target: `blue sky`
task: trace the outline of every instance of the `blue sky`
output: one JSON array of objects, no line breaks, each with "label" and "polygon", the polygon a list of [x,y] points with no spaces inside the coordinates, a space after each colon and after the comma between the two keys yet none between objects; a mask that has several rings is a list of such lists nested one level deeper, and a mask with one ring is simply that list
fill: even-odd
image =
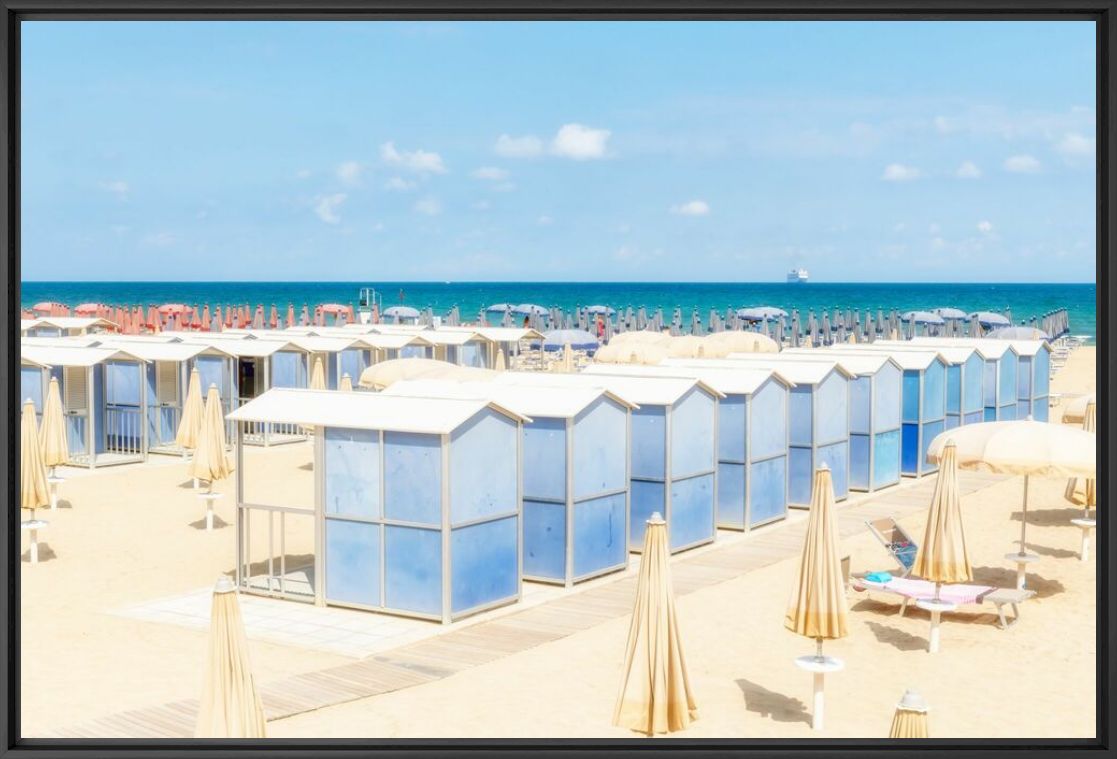
[{"label": "blue sky", "polygon": [[265,280],[778,280],[796,264],[827,281],[1095,281],[1095,31],[1088,22],[556,22],[244,23],[36,22],[22,25],[22,279]]}]

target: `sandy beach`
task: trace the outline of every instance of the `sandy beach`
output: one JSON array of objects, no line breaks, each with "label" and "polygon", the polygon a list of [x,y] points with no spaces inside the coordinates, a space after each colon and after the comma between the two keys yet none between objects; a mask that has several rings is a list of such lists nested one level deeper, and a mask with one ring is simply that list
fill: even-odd
[{"label": "sandy beach", "polygon": [[[1068,520],[1082,513],[1063,499],[1064,480],[1033,480],[1029,513],[1029,547],[1041,557],[1027,577],[1037,596],[1023,604],[1020,624],[1000,630],[990,607],[968,607],[944,619],[940,654],[927,654],[928,616],[918,609],[900,617],[892,600],[850,591],[851,629],[848,638],[826,644],[828,652],[845,660],[846,668],[827,680],[827,730],[810,731],[810,676],[795,668],[793,658],[813,650],[813,644],[784,630],[782,621],[796,559],[783,560],[682,596],[678,603],[687,660],[699,710],[699,721],[677,737],[879,738],[886,735],[895,704],[907,688],[919,689],[929,703],[932,737],[1093,737],[1095,728],[1096,549],[1087,562],[1078,561],[1080,533]],[[208,533],[200,527],[203,514],[180,459],[154,456],[149,464],[89,472],[65,469],[61,509],[37,514],[51,523],[42,534],[44,562],[29,565],[25,534],[21,578],[21,735],[32,738],[104,715],[197,696],[207,640],[205,631],[167,621],[147,621],[120,614],[122,608],[201,590],[235,568],[235,530],[229,525]],[[637,737],[610,725],[628,625],[627,615],[425,684],[274,720],[267,725],[270,737]],[[967,542],[978,582],[1009,587],[1015,571],[1003,558],[1018,534],[1022,479],[1008,478],[963,498]],[[309,506],[313,481],[309,444],[248,450],[245,461],[261,500]],[[272,643],[250,634],[251,659],[258,684],[355,660],[314,647]],[[1078,348],[1051,384],[1064,400],[1096,389],[1095,348]],[[891,568],[889,557],[867,530],[842,542],[855,571]],[[233,482],[219,483],[218,516],[232,521]],[[309,552],[308,532],[293,527],[288,555]],[[912,536],[922,535],[925,508],[900,519]]]}]

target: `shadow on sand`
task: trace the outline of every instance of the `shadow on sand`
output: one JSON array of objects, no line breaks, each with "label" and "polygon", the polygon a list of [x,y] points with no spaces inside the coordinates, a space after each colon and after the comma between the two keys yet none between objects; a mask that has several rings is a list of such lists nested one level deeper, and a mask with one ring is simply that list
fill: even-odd
[{"label": "shadow on sand", "polygon": [[745,679],[736,680],[744,696],[747,710],[778,722],[801,722],[810,725],[812,721],[806,706],[801,700],[772,691],[758,684]]},{"label": "shadow on sand", "polygon": [[[57,559],[57,555],[53,550],[48,543],[40,541],[38,545],[38,564]],[[21,561],[25,563],[30,563],[30,550],[21,553]]]},{"label": "shadow on sand", "polygon": [[[230,526],[229,524],[216,514],[214,514],[213,521],[213,526],[214,530],[226,528]],[[204,517],[196,521],[189,523],[189,526],[195,529],[201,530],[205,530],[206,524],[205,518]]]}]

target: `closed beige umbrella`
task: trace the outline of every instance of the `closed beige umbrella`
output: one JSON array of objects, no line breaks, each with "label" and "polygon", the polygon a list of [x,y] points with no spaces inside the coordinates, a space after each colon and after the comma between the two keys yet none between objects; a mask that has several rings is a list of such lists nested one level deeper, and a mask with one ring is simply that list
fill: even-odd
[{"label": "closed beige umbrella", "polygon": [[931,613],[931,629],[929,649],[932,653],[939,650],[939,623],[941,613],[955,610],[955,604],[941,599],[940,592],[942,583],[961,583],[973,581],[973,574],[966,547],[958,482],[956,446],[949,438],[944,445],[935,487],[922,541],[919,546],[911,574],[935,583],[935,596],[931,599],[918,599],[917,604]]},{"label": "closed beige umbrella", "polygon": [[[1096,478],[1071,478],[1068,482],[1064,495],[1067,500],[1083,506],[1084,512],[1082,517],[1070,521],[1081,529],[1082,535],[1080,554],[1080,561],[1088,561],[1089,555],[1090,531],[1096,527],[1096,521],[1091,513],[1096,507]],[[1082,414],[1082,430],[1096,435],[1096,405],[1091,396]]]},{"label": "closed beige umbrella", "polygon": [[213,530],[213,501],[221,495],[211,491],[214,481],[226,479],[232,472],[226,453],[225,428],[221,403],[216,386],[211,385],[208,391],[203,416],[203,424],[197,447],[189,472],[195,479],[207,481],[207,491],[199,495],[206,502],[206,530]]},{"label": "closed beige umbrella", "polygon": [[182,414],[175,438],[176,445],[186,450],[192,450],[197,448],[203,421],[203,400],[199,372],[195,367],[190,374],[187,393],[183,406]]},{"label": "closed beige umbrella", "polygon": [[53,477],[55,468],[66,463],[69,458],[68,443],[66,433],[64,415],[57,379],[52,377],[49,384],[48,392],[42,415],[41,426],[41,445],[44,464],[50,468],[50,476]]},{"label": "closed beige umbrella", "polygon": [[613,724],[650,735],[684,730],[697,716],[697,708],[690,688],[675,607],[668,556],[666,523],[658,512],[648,519],[639,570],[635,603],[627,641],[622,682],[614,713]]},{"label": "closed beige umbrella", "polygon": [[838,671],[844,667],[842,660],[822,655],[823,639],[838,639],[848,635],[848,609],[841,567],[837,528],[834,516],[834,495],[830,468],[824,464],[815,472],[812,487],[812,495],[803,549],[785,618],[785,627],[798,634],[816,640],[816,655],[798,657],[795,664],[814,674],[814,708],[812,718],[812,729],[821,730],[824,724],[824,707],[823,690],[825,673]]},{"label": "closed beige umbrella", "polygon": [[261,700],[255,686],[248,657],[246,638],[236,592],[232,582],[226,577],[221,577],[214,590],[211,611],[210,636],[194,738],[266,738],[265,719]]},{"label": "closed beige umbrella", "polygon": [[30,563],[38,563],[38,530],[46,526],[46,521],[35,519],[35,510],[43,507],[50,503],[50,495],[47,479],[47,474],[41,451],[34,403],[29,397],[23,405],[20,431],[21,475],[20,488],[21,496],[20,507],[31,511],[31,520],[22,523],[20,528],[29,531],[30,545]]},{"label": "closed beige umbrella", "polygon": [[922,739],[929,738],[928,721],[927,717],[928,709],[924,700],[921,695],[914,691],[907,690],[895,711],[889,735],[890,739]]},{"label": "closed beige umbrella", "polygon": [[500,372],[507,371],[507,363],[505,353],[503,349],[498,349],[494,363],[494,370]]},{"label": "closed beige umbrella", "polygon": [[326,390],[326,384],[324,368],[322,362],[321,357],[316,357],[313,366],[309,382],[309,388],[315,390]]},{"label": "closed beige umbrella", "polygon": [[1038,560],[1038,556],[1026,552],[1027,505],[1029,478],[1035,476],[1056,478],[1081,476],[1091,478],[1096,476],[1096,435],[1062,425],[1037,422],[1030,418],[1022,421],[990,422],[962,426],[940,434],[930,444],[927,455],[928,463],[940,463],[948,438],[955,442],[958,468],[963,469],[1024,476],[1023,504],[1019,552],[1006,554],[1005,558],[1017,564],[1017,587],[1024,588],[1026,580],[1025,569],[1027,564]]},{"label": "closed beige umbrella", "polygon": [[352,379],[348,373],[344,373],[339,382],[339,391],[345,392],[349,392],[353,391]]}]

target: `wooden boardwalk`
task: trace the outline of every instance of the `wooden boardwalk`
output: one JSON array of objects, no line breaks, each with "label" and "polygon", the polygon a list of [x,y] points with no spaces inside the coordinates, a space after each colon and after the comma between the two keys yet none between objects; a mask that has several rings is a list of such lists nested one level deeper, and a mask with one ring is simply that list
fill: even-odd
[{"label": "wooden boardwalk", "polygon": [[[271,720],[426,683],[564,637],[631,613],[637,578],[631,574],[544,603],[481,622],[449,629],[446,633],[349,663],[262,684],[260,691],[267,719]],[[685,595],[799,554],[803,543],[806,519],[767,526],[739,540],[680,555],[671,562],[675,595]],[[52,732],[50,738],[125,738],[144,739],[191,738],[198,702],[192,699],[113,714]],[[843,538],[864,532],[866,520],[890,515],[900,518],[928,508],[936,479],[931,476],[874,494],[857,496],[837,506],[838,525]],[[1007,479],[1003,476],[960,471],[961,494],[966,495]]]}]

